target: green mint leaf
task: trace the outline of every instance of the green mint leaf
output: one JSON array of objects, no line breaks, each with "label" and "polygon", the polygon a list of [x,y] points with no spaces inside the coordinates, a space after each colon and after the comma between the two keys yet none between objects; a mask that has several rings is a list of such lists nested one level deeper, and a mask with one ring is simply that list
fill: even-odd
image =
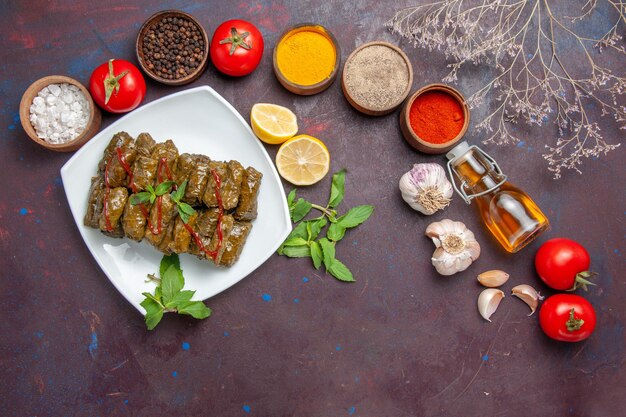
[{"label": "green mint leaf", "polygon": [[145,203],[150,201],[152,196],[152,194],[148,192],[144,191],[145,192],[140,192],[135,194],[131,196],[130,201],[131,204],[134,205]]},{"label": "green mint leaf", "polygon": [[344,193],[345,177],[346,170],[343,169],[333,175],[330,196],[328,204],[329,208],[337,207],[342,201],[344,197]]},{"label": "green mint leaf", "polygon": [[354,282],[355,280],[351,272],[343,263],[336,259],[335,258],[329,268],[327,268],[328,272],[332,275],[339,280],[346,282]]},{"label": "green mint leaf", "polygon": [[195,209],[192,208],[189,204],[182,202],[177,205],[182,209],[183,213],[184,212],[190,216],[191,216],[196,213]]},{"label": "green mint leaf", "polygon": [[310,247],[305,245],[306,246],[294,246],[284,247],[282,250],[282,255],[283,255],[294,258],[310,257],[311,255],[310,251]]},{"label": "green mint leaf", "polygon": [[171,198],[176,202],[180,202],[183,197],[184,197],[185,191],[188,181],[186,180],[179,186],[178,187],[176,191],[175,191],[171,194]]},{"label": "green mint leaf", "polygon": [[151,298],[147,298],[140,304],[146,311],[145,320],[148,330],[153,330],[161,320],[163,316],[164,310],[162,306]]},{"label": "green mint leaf", "polygon": [[190,301],[178,306],[177,310],[179,314],[183,314],[190,315],[197,319],[203,319],[209,317],[212,313],[211,309],[206,306],[202,301]]},{"label": "green mint leaf", "polygon": [[181,270],[176,268],[173,264],[165,271],[165,274],[161,276],[161,286],[163,298],[163,302],[165,305],[169,304],[176,294],[181,291],[184,286],[184,279]]},{"label": "green mint leaf", "polygon": [[161,260],[160,265],[159,271],[159,275],[161,278],[164,276],[165,272],[169,267],[173,265],[177,269],[182,271],[180,265],[180,261],[178,255],[174,253],[170,255],[164,255]]},{"label": "green mint leaf", "polygon": [[326,238],[323,238],[318,241],[323,253],[323,258],[324,264],[327,270],[329,269],[335,259],[335,248],[334,243],[330,241]]},{"label": "green mint leaf", "polygon": [[[149,299],[153,301],[159,306],[160,306],[162,309],[163,305],[161,301],[161,296],[160,292],[159,292],[157,297],[157,294],[153,295],[147,292],[143,292],[142,295],[143,295],[148,299]],[[159,288],[158,286],[157,289]]]},{"label": "green mint leaf", "polygon": [[331,241],[338,242],[344,237],[346,229],[337,223],[331,223],[331,224],[328,229],[327,234],[328,239],[333,240]]},{"label": "green mint leaf", "polygon": [[147,184],[146,189],[150,194],[155,194],[155,191],[152,185],[148,185]]},{"label": "green mint leaf", "polygon": [[315,240],[318,236],[322,228],[326,226],[327,222],[326,218],[325,217],[321,217],[321,218],[314,220],[310,220],[306,221],[307,225],[307,230],[309,233],[309,237],[308,235],[309,240]]},{"label": "green mint leaf", "polygon": [[283,246],[286,247],[306,246],[308,244],[307,240],[304,239],[299,237],[294,237],[296,238],[287,239],[284,243],[283,241]]},{"label": "green mint leaf", "polygon": [[322,249],[318,241],[313,241],[311,242],[310,251],[311,256],[315,269],[319,269],[322,263],[323,257]]},{"label": "green mint leaf", "polygon": [[[297,225],[287,237],[285,241],[285,242],[291,239],[298,237],[306,240],[308,236],[305,222],[302,222]],[[284,243],[278,248],[277,252],[279,255],[283,255]]]},{"label": "green mint leaf", "polygon": [[172,181],[165,181],[167,182],[163,182],[157,186],[155,192],[156,196],[161,196],[167,193],[175,183]]},{"label": "green mint leaf", "polygon": [[183,222],[183,223],[188,224],[190,216],[191,215],[189,215],[183,211],[180,205],[177,206],[178,213]]},{"label": "green mint leaf", "polygon": [[171,308],[178,308],[179,306],[189,302],[195,293],[195,291],[187,290],[182,290],[174,295],[174,297],[164,307]]},{"label": "green mint leaf", "polygon": [[312,204],[304,199],[300,198],[294,205],[292,210],[290,214],[291,214],[291,218],[294,223],[296,223],[303,219],[312,209]]},{"label": "green mint leaf", "polygon": [[184,223],[186,224],[188,223],[191,216],[195,214],[195,211],[189,204],[181,202],[177,202],[177,208],[179,215]]},{"label": "green mint leaf", "polygon": [[337,218],[337,223],[341,226],[345,228],[352,228],[357,226],[361,224],[368,219],[371,215],[374,209],[374,207],[370,205],[361,205],[350,209],[349,211],[338,219]]},{"label": "green mint leaf", "polygon": [[150,204],[154,204],[155,200],[156,200],[156,196],[155,194],[151,194],[150,197]]},{"label": "green mint leaf", "polygon": [[287,198],[287,202],[289,209],[290,213],[291,212],[293,208],[293,204],[295,200],[296,194],[296,189],[294,189],[288,194]]}]

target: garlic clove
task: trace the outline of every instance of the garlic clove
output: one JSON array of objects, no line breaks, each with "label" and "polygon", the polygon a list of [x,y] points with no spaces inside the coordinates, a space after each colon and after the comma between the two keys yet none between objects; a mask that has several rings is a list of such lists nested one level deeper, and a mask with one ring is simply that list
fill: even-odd
[{"label": "garlic clove", "polygon": [[540,300],[542,300],[546,297],[541,296],[532,286],[526,284],[522,284],[512,288],[512,295],[516,296],[527,304],[531,308],[531,313],[527,315],[530,316],[536,311]]},{"label": "garlic clove", "polygon": [[480,254],[480,246],[476,240],[468,242],[466,247],[469,253],[472,260],[473,261],[474,261],[479,258]]},{"label": "garlic clove", "polygon": [[504,284],[509,278],[509,274],[501,270],[490,270],[482,273],[477,276],[478,281],[485,287],[498,287]]},{"label": "garlic clove", "polygon": [[484,319],[491,322],[490,318],[492,314],[496,311],[501,301],[504,297],[504,292],[499,289],[489,288],[482,291],[478,298],[478,308],[479,312]]}]

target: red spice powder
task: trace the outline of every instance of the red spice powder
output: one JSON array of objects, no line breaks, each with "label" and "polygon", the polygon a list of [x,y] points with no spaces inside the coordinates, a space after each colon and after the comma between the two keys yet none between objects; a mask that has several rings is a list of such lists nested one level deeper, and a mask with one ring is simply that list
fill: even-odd
[{"label": "red spice powder", "polygon": [[464,124],[464,115],[462,106],[454,97],[447,93],[442,91],[435,90],[433,91],[428,91],[418,96],[413,102],[409,112],[409,118],[411,127],[415,134],[425,141],[434,144],[442,144],[454,139],[461,130]]}]

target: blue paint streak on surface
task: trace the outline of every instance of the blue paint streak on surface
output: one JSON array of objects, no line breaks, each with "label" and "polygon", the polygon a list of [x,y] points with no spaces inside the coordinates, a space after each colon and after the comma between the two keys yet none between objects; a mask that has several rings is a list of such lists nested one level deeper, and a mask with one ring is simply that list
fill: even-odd
[{"label": "blue paint streak on surface", "polygon": [[126,398],[124,401],[124,404],[128,404],[129,402],[128,398],[127,400]]},{"label": "blue paint streak on surface", "polygon": [[486,353],[482,358],[483,361],[488,361],[489,359],[489,357]]},{"label": "blue paint streak on surface", "polygon": [[356,410],[356,408],[357,407],[353,406],[348,409],[348,414],[351,415],[355,414]]},{"label": "blue paint streak on surface", "polygon": [[187,342],[183,342],[182,345],[182,349],[188,351],[190,348],[190,344]]},{"label": "blue paint streak on surface", "polygon": [[295,303],[299,303],[299,299],[298,298],[294,298],[293,302]]},{"label": "blue paint streak on surface", "polygon": [[224,338],[225,337],[229,336],[229,332],[225,331],[223,333]]},{"label": "blue paint streak on surface", "polygon": [[519,141],[516,145],[518,147],[524,147],[525,143],[525,141],[521,140],[523,141]]},{"label": "blue paint streak on surface", "polygon": [[96,332],[92,332],[91,337],[91,341],[88,347],[88,350],[93,359],[94,356],[95,358],[95,354],[98,348],[98,341],[97,334]]},{"label": "blue paint streak on surface", "polygon": [[177,377],[178,375],[177,371],[173,371],[172,374],[173,377]]},{"label": "blue paint streak on surface", "polygon": [[62,178],[59,176],[54,179],[54,185],[58,186],[62,185]]},{"label": "blue paint streak on surface", "polygon": [[19,210],[19,214],[23,216],[27,215],[28,213],[28,209],[24,208],[22,208]]},{"label": "blue paint streak on surface", "polygon": [[244,412],[249,413],[251,412],[251,407],[249,405],[245,405],[245,403],[242,408]]},{"label": "blue paint streak on surface", "polygon": [[44,333],[43,331],[38,331],[34,333],[37,338],[40,339],[43,337]]},{"label": "blue paint streak on surface", "polygon": [[9,125],[8,128],[9,130],[13,130],[15,129],[15,125],[13,124]]},{"label": "blue paint streak on surface", "polygon": [[271,295],[266,293],[262,295],[262,299],[267,302],[271,301],[272,299]]},{"label": "blue paint streak on surface", "polygon": [[336,351],[340,351],[342,349],[340,345],[337,345],[335,348]]},{"label": "blue paint streak on surface", "polygon": [[305,277],[304,276],[302,280],[305,284],[306,283],[309,281],[309,278]]}]

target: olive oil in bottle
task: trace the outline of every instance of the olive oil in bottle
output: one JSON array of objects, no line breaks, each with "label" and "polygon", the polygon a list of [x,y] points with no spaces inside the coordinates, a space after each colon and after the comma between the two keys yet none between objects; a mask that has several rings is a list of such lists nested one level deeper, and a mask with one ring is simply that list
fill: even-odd
[{"label": "olive oil in bottle", "polygon": [[[476,200],[479,213],[487,227],[497,240],[508,252],[515,253],[532,241],[541,233],[549,228],[549,221],[545,215],[531,198],[523,191],[507,181],[507,176],[503,174],[496,162],[477,146],[469,146],[466,142],[462,142],[454,148],[447,154],[449,171],[453,185],[458,194],[470,205],[472,198]],[[457,187],[457,180],[461,182]]]}]

